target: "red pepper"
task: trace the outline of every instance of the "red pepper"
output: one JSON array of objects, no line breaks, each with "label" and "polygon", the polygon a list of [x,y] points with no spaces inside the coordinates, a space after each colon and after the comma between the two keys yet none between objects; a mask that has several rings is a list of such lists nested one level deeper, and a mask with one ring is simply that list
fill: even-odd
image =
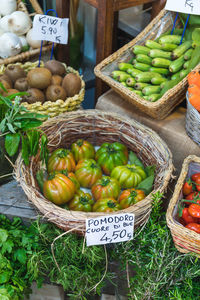
[{"label": "red pepper", "polygon": [[189,214],[193,217],[198,218],[200,218],[200,205],[192,203],[192,205],[191,203],[188,209]]},{"label": "red pepper", "polygon": [[195,231],[195,232],[200,234],[200,224],[194,223],[190,223],[185,226],[185,227],[191,230]]},{"label": "red pepper", "polygon": [[193,217],[189,214],[188,208],[184,208],[182,212],[182,218],[185,222],[187,224],[191,223],[195,223],[198,222],[198,219]]}]

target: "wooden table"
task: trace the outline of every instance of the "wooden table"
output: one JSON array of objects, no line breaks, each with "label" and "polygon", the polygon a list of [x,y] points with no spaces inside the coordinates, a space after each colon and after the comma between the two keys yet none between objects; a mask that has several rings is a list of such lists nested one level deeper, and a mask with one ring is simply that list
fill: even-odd
[{"label": "wooden table", "polygon": [[[118,16],[119,10],[125,9],[131,7],[149,3],[152,3],[152,19],[156,16],[164,6],[166,1],[164,0],[107,0],[83,0],[97,9],[98,13],[97,22],[97,31],[96,54],[96,65],[115,51]],[[56,0],[56,9],[59,17],[64,18],[69,17],[69,10],[70,0]],[[58,45],[57,50],[57,59],[66,63],[69,64],[69,49],[68,45]],[[100,79],[96,79],[96,100],[105,90],[105,85]]]}]

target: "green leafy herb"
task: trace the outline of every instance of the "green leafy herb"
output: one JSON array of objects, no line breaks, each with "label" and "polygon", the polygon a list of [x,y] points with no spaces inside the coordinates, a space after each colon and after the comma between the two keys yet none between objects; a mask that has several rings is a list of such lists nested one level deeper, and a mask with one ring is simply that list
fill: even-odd
[{"label": "green leafy herb", "polygon": [[8,133],[5,138],[5,148],[7,152],[11,157],[15,155],[18,149],[20,141],[20,134],[16,133]]},{"label": "green leafy herb", "polygon": [[144,166],[142,162],[141,161],[134,152],[130,151],[129,156],[129,158],[130,164],[134,164],[143,168],[144,170]]}]

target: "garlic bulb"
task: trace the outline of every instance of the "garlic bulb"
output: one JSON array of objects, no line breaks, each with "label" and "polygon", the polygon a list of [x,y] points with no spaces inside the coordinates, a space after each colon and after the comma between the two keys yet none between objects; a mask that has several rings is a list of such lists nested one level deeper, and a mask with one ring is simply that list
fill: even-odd
[{"label": "garlic bulb", "polygon": [[9,14],[8,16],[4,16],[4,17],[0,19],[0,29],[5,32],[9,32],[10,31],[9,28],[8,19],[9,21]]},{"label": "garlic bulb", "polygon": [[21,43],[19,37],[13,33],[7,32],[9,33],[4,33],[0,38],[0,57],[5,58],[16,55],[21,52]]},{"label": "garlic bulb", "polygon": [[8,25],[9,31],[14,33],[18,35],[22,35],[28,32],[28,31],[31,27],[31,20],[27,14],[21,11],[15,11],[9,16],[8,21]]},{"label": "garlic bulb", "polygon": [[2,16],[8,15],[14,12],[14,10],[15,12],[17,8],[17,4],[16,0],[1,0],[0,3],[1,1],[0,6],[0,15],[4,15]]}]

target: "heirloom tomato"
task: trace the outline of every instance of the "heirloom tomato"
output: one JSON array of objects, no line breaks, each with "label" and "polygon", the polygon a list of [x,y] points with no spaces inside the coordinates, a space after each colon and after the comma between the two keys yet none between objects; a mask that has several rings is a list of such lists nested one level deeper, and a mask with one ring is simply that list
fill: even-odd
[{"label": "heirloom tomato", "polygon": [[93,206],[93,211],[96,212],[112,212],[117,211],[121,209],[120,205],[117,200],[116,200],[113,198],[110,197],[108,198],[99,199]]},{"label": "heirloom tomato", "polygon": [[108,176],[103,176],[101,179],[97,180],[97,182],[92,186],[91,191],[95,200],[97,200],[101,198],[107,198],[111,197],[117,199],[119,195],[121,188],[119,182],[115,179]]},{"label": "heirloom tomato", "polygon": [[188,179],[184,184],[182,189],[183,195],[187,196],[188,195],[193,191],[193,187],[192,183],[190,179]]},{"label": "heirloom tomato", "polygon": [[76,189],[75,184],[69,178],[62,174],[55,174],[46,181],[44,182],[43,191],[45,197],[52,202],[58,205],[61,205],[66,203],[71,200],[74,196]]},{"label": "heirloom tomato", "polygon": [[111,173],[111,177],[117,179],[119,182],[122,188],[132,188],[137,186],[140,182],[146,178],[146,174],[142,167],[132,164],[132,165],[121,166],[115,167]]},{"label": "heirloom tomato", "polygon": [[122,191],[121,196],[120,194],[119,201],[120,205],[122,208],[123,209],[127,208],[133,205],[142,200],[146,197],[144,191],[132,188],[130,189],[129,189]]},{"label": "heirloom tomato", "polygon": [[86,140],[80,139],[71,144],[71,150],[74,156],[76,162],[80,161],[78,160],[87,159],[85,158],[89,159],[91,158],[92,160],[95,156],[95,150],[92,144]]},{"label": "heirloom tomato", "polygon": [[66,170],[62,170],[60,171],[55,171],[51,173],[50,172],[50,176],[57,174],[62,174],[69,178],[75,185],[76,187],[77,192],[80,188],[80,185],[74,173],[73,172],[69,172]]},{"label": "heirloom tomato", "polygon": [[81,186],[81,187],[90,188],[91,188],[94,183],[99,179],[102,177],[102,172],[100,167],[95,160],[91,159],[82,159],[84,160],[80,160],[76,166],[75,173],[76,176]]},{"label": "heirloom tomato", "polygon": [[91,212],[92,210],[92,206],[94,202],[91,195],[88,193],[84,193],[83,191],[79,190],[75,195],[73,199],[70,201],[68,206],[70,210],[80,211]]},{"label": "heirloom tomato", "polygon": [[198,204],[193,203],[189,205],[188,210],[188,211],[191,216],[196,218],[200,218],[200,205]]},{"label": "heirloom tomato", "polygon": [[103,171],[106,175],[110,175],[111,171],[117,166],[126,165],[128,161],[128,151],[125,145],[122,144],[117,142],[113,142],[115,143],[106,143],[102,144],[100,148],[97,151],[95,157],[96,160],[101,167]]},{"label": "heirloom tomato", "polygon": [[186,224],[192,223],[196,223],[198,219],[193,217],[189,214],[188,208],[184,208],[182,212],[182,219],[184,220]]},{"label": "heirloom tomato", "polygon": [[67,170],[70,172],[75,170],[75,162],[74,157],[71,151],[66,149],[61,148],[52,152],[48,160],[47,167],[48,173],[50,173],[54,171]]},{"label": "heirloom tomato", "polygon": [[185,227],[196,232],[196,233],[200,234],[200,224],[194,223],[190,223],[185,226]]}]

